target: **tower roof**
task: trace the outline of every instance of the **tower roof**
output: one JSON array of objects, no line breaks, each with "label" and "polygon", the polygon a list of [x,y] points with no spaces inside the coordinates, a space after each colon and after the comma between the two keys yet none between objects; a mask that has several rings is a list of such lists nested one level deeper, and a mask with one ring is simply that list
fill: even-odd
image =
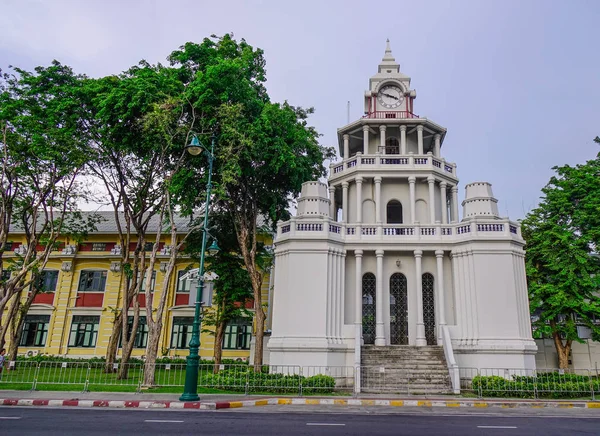
[{"label": "tower roof", "polygon": [[392,52],[389,39],[386,39],[386,47],[384,55],[380,64],[379,65],[378,72],[381,73],[385,71],[392,70],[394,72],[399,73],[400,65],[396,62]]}]

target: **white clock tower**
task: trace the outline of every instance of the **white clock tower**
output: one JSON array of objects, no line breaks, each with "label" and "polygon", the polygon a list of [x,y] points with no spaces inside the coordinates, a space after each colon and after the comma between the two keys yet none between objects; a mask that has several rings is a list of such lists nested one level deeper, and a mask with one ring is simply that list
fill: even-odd
[{"label": "white clock tower", "polygon": [[275,246],[276,257],[272,333],[268,346],[271,364],[352,367],[356,370],[373,366],[395,368],[402,363],[411,374],[419,371],[415,359],[429,359],[442,372],[439,390],[443,391],[443,376],[457,390],[459,368],[535,369],[536,344],[532,340],[524,264],[524,244],[518,223],[500,216],[489,182],[476,182],[465,185],[462,220],[459,216],[457,165],[445,160],[442,153],[447,128],[414,113],[416,93],[410,86],[411,79],[402,73],[392,54],[388,40],[384,56],[365,94],[365,116],[338,129],[340,161],[331,165],[328,183],[308,182],[303,185],[297,215],[287,222],[279,223]]}]

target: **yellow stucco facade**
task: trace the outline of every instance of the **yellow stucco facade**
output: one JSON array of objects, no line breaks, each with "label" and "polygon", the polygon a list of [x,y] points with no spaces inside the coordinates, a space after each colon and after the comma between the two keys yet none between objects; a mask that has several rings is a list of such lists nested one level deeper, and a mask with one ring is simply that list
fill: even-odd
[{"label": "yellow stucco facade", "polygon": [[[117,235],[97,232],[90,235],[84,243],[76,244],[64,241],[66,249],[61,249],[53,253],[44,271],[53,272],[55,285],[54,292],[39,293],[28,313],[19,348],[19,355],[45,354],[68,357],[105,357],[116,311],[122,308],[122,294],[120,290],[124,281],[124,273],[117,268],[120,258],[116,244]],[[188,355],[187,344],[191,336],[191,324],[194,313],[193,306],[189,304],[189,284],[177,279],[187,267],[197,268],[186,256],[180,256],[167,289],[166,309],[163,314],[163,326],[158,353],[159,357],[184,357]],[[223,358],[247,360],[250,354],[250,341],[252,333],[251,319],[245,318],[240,326],[230,326],[223,349]],[[169,259],[168,254],[160,254],[160,249],[155,266],[154,303],[153,317],[162,292],[165,275],[161,269]],[[214,355],[214,335],[204,331],[201,335],[200,355],[202,359],[212,359]],[[131,356],[140,357],[145,354],[144,326],[137,329],[141,337]],[[13,235],[8,239],[12,241],[11,250],[4,253],[5,261],[14,256],[14,251],[25,241],[18,235]],[[263,302],[268,304],[270,282],[268,273],[263,281]],[[146,317],[145,305],[140,308],[140,317]],[[160,246],[167,245],[166,238]],[[26,290],[21,297],[26,298]],[[202,326],[203,330],[210,327]]]}]

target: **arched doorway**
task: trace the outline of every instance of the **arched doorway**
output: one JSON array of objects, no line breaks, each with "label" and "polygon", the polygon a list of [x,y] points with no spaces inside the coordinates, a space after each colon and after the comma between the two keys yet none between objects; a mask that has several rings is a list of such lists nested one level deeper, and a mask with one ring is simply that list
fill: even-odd
[{"label": "arched doorway", "polygon": [[392,154],[396,154],[396,155],[400,153],[400,149],[398,140],[394,137],[391,137],[386,139],[385,153],[387,155]]},{"label": "arched doorway", "polygon": [[432,274],[428,273],[424,273],[422,276],[422,290],[423,318],[425,330],[425,337],[428,345],[436,345],[437,343],[435,319],[435,308],[434,285],[434,278]]},{"label": "arched doorway", "polygon": [[364,273],[362,280],[362,320],[363,338],[364,344],[374,344],[375,340],[376,324],[376,279],[374,274],[370,273]]},{"label": "arched doorway", "polygon": [[407,292],[407,279],[402,273],[395,273],[390,278],[390,341],[392,345],[408,345],[408,315]]},{"label": "arched doorway", "polygon": [[387,203],[386,208],[386,222],[389,224],[403,224],[403,211],[402,204],[396,200],[392,200]]}]

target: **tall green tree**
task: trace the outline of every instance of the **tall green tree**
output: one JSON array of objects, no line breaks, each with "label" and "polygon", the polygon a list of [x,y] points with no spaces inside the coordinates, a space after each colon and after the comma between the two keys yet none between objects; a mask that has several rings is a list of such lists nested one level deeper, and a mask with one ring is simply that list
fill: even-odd
[{"label": "tall green tree", "polygon": [[[89,115],[87,108],[81,104],[81,94],[85,77],[75,74],[69,67],[54,61],[49,67],[38,67],[32,72],[17,68],[13,68],[13,73],[0,75],[0,181],[2,185],[0,192],[0,269],[3,277],[0,283],[0,347],[4,346],[5,337],[12,318],[18,311],[20,294],[32,283],[37,273],[43,270],[52,251],[57,250],[57,240],[70,228],[77,227],[77,215],[70,213],[77,209],[77,201],[86,197],[87,192],[80,178],[84,171],[89,157],[86,152],[87,140],[86,120]],[[8,233],[23,234],[26,242],[19,247],[15,257],[6,258]],[[13,308],[6,313],[5,309],[12,299]]]},{"label": "tall green tree", "polygon": [[[149,329],[147,362],[154,363],[160,335],[166,296],[164,291],[156,307],[151,284],[161,237],[167,229],[177,229],[171,220],[176,206],[170,199],[169,180],[182,164],[188,125],[181,122],[182,108],[181,94],[183,86],[174,69],[142,62],[117,76],[110,76],[88,83],[90,103],[95,115],[93,122],[94,144],[94,159],[90,165],[94,175],[104,185],[104,196],[113,209],[120,243],[122,272],[120,281],[121,307],[115,310],[115,318],[107,352],[107,370],[111,370],[120,341],[122,362],[119,377],[127,378],[127,364],[132,352],[140,316],[140,293],[145,291],[146,323]],[[176,240],[169,248],[170,257],[175,258],[180,242]],[[172,266],[165,275],[167,284],[171,282]],[[133,315],[131,324],[127,315],[131,308]],[[136,245],[133,251],[128,250],[132,241]]]},{"label": "tall green tree", "polygon": [[[558,354],[560,368],[567,368],[569,355],[574,341],[583,342],[577,331],[577,324],[590,328],[594,339],[600,339],[600,326],[595,321],[600,319],[600,259],[597,255],[600,239],[600,152],[596,158],[575,166],[567,165],[553,168],[556,173],[542,191],[543,197],[538,207],[528,214],[523,223],[523,235],[526,241],[526,267],[531,311],[534,316],[533,326],[537,335],[552,337]],[[600,137],[594,140],[600,144]]]},{"label": "tall green tree", "polygon": [[[291,199],[299,193],[302,183],[325,176],[324,160],[332,156],[333,150],[320,146],[316,130],[307,123],[312,110],[293,107],[288,104],[271,103],[264,87],[266,79],[263,52],[248,45],[244,40],[237,42],[228,34],[221,38],[205,39],[201,45],[188,43],[170,55],[170,61],[188,81],[186,96],[192,107],[191,119],[200,119],[198,126],[217,133],[216,163],[214,174],[216,203],[219,210],[229,214],[233,224],[239,248],[253,291],[255,330],[255,365],[258,371],[263,361],[263,338],[266,316],[262,299],[262,284],[265,273],[259,266],[259,248],[262,238],[258,223],[261,218],[273,229],[278,220],[287,218]],[[183,177],[179,182],[181,186],[187,187],[196,185]],[[187,204],[194,204],[194,194]],[[198,174],[187,174],[192,177]]]},{"label": "tall green tree", "polygon": [[[211,235],[218,240],[220,251],[206,258],[208,271],[214,273],[217,277],[213,284],[214,289],[212,306],[205,308],[203,312],[203,331],[214,335],[215,339],[214,346],[214,372],[218,372],[222,359],[223,338],[227,327],[232,321],[242,317],[251,317],[252,313],[246,310],[246,304],[252,300],[252,289],[248,274],[244,268],[244,262],[240,255],[236,235],[232,231],[233,225],[228,215],[215,213],[211,217]],[[190,254],[192,259],[197,260],[198,254],[201,250],[201,234],[199,232],[190,237],[185,251]]]}]

